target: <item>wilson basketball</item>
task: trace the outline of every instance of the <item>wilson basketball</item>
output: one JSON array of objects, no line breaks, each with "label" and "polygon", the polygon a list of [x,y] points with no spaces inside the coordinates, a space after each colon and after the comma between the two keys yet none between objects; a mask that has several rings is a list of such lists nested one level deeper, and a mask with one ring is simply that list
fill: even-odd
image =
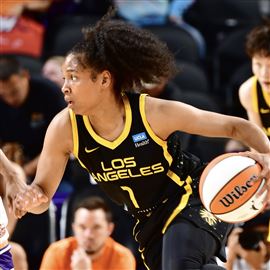
[{"label": "wilson basketball", "polygon": [[265,180],[263,179],[255,181],[261,170],[261,166],[256,161],[251,158],[238,155],[231,153],[218,156],[207,165],[200,178],[199,189],[200,196],[204,207],[218,218],[226,222],[233,223],[244,222],[258,215],[264,209],[264,203],[263,201],[267,192],[266,190],[259,198],[255,197],[264,184]]}]

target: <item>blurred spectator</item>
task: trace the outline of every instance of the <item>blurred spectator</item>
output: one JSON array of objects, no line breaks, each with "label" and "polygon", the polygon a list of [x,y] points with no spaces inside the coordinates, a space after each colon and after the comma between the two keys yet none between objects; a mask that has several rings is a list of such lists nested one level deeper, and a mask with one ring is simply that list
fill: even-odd
[{"label": "blurred spectator", "polygon": [[46,130],[51,120],[59,111],[65,107],[65,103],[62,95],[58,87],[50,81],[40,77],[30,77],[29,73],[19,63],[15,57],[2,55],[0,58],[0,111],[3,116],[0,121],[0,139],[3,150],[7,155],[9,159],[16,162],[22,166],[27,177],[31,180],[35,173],[38,159],[41,151]]},{"label": "blurred spectator", "polygon": [[94,0],[74,0],[72,1],[74,4],[74,13],[79,14],[86,14],[92,16],[102,17],[107,11],[112,1],[110,0],[104,0],[100,1]]},{"label": "blurred spectator", "polygon": [[113,240],[110,236],[112,234],[114,227],[112,220],[112,214],[104,200],[100,197],[93,196],[85,198],[78,203],[74,210],[74,215],[73,228],[74,236],[63,239],[51,244],[45,253],[41,265],[40,270],[70,270],[81,269],[96,270],[101,269],[112,270],[116,269],[127,270],[135,270],[135,259],[130,250]]},{"label": "blurred spectator", "polygon": [[14,17],[12,16],[18,17],[22,15],[25,10],[40,12],[46,11],[49,7],[52,1],[53,0],[34,0],[36,1],[30,0],[18,0],[14,1],[6,0],[8,1],[3,1],[1,4],[1,8],[0,12],[1,16]]},{"label": "blurred spectator", "polygon": [[161,80],[161,82],[154,84],[152,84],[144,83],[144,89],[143,91],[151,96],[169,100],[174,100],[181,101],[181,97],[182,97],[180,88],[179,88],[172,82],[167,82],[167,80]]},{"label": "blurred spectator", "polygon": [[50,16],[53,20],[54,18],[55,17],[64,15],[65,16],[84,16],[100,18],[101,17],[106,13],[108,9],[112,4],[112,0],[103,0],[99,1],[95,0],[53,0],[53,1],[48,12],[49,18]]},{"label": "blurred spectator", "polygon": [[[200,31],[206,40],[209,57],[213,56],[212,53],[215,52],[217,47],[221,44],[228,34],[237,29],[243,28],[256,25],[261,21],[262,15],[260,11],[260,4],[261,0],[236,1],[234,0],[221,0],[217,1],[209,0],[197,0],[187,9],[184,15],[185,21],[186,21]],[[182,3],[182,0],[178,1]]]},{"label": "blurred spectator", "polygon": [[196,0],[180,0],[182,1],[176,0],[172,0],[171,2],[169,14],[169,20],[187,31],[193,38],[197,43],[199,50],[201,58],[204,58],[206,54],[206,44],[203,36],[200,32],[200,31],[190,24],[185,21],[184,16],[183,17],[184,13]]},{"label": "blurred spectator", "polygon": [[0,18],[1,22],[0,27],[0,32],[1,36],[0,43],[0,53],[4,53],[25,54],[37,57],[41,56],[43,45],[43,41],[44,27],[41,23],[34,19],[24,15],[24,12],[28,11],[31,12],[43,12],[47,10],[50,5],[52,0],[19,0],[15,1],[1,1]]},{"label": "blurred spectator", "polygon": [[270,269],[270,259],[269,224],[269,220],[270,216],[269,211],[267,211],[246,222],[240,226],[233,229],[228,238],[227,247],[228,256],[227,257],[227,263],[223,266],[225,266],[227,270],[265,270]]},{"label": "blurred spectator", "polygon": [[65,57],[61,56],[53,56],[49,58],[45,61],[45,62],[42,69],[42,76],[50,80],[56,84],[61,88],[63,84],[63,77],[61,67],[62,69],[62,65],[65,59]]},{"label": "blurred spectator", "polygon": [[145,0],[141,1],[125,0],[126,1],[120,0],[114,0],[114,4],[117,8],[119,16],[126,20],[131,22],[139,26],[150,25],[162,25],[167,23],[167,17],[169,10],[169,1],[159,0],[153,1]]},{"label": "blurred spectator", "polygon": [[183,20],[183,15],[185,11],[196,0],[171,0],[173,1],[165,0],[159,0],[153,1],[145,0],[141,1],[125,0],[113,0],[114,4],[118,10],[118,15],[122,18],[135,24],[139,26],[154,25],[158,25],[173,24],[178,26],[182,28],[188,32],[193,38],[197,43],[200,52],[200,56],[203,58],[205,55],[205,42],[203,37],[197,29]]}]

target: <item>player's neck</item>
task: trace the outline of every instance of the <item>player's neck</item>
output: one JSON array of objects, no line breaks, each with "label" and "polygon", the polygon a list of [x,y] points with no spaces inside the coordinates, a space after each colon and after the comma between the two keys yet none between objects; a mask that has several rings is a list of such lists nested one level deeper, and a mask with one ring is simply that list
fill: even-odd
[{"label": "player's neck", "polygon": [[123,130],[125,125],[126,116],[125,115],[125,110],[124,105],[118,105],[114,106],[113,104],[113,108],[105,109],[92,115],[88,116],[89,121],[92,127],[96,134],[105,139],[109,141],[113,141],[119,137]]}]

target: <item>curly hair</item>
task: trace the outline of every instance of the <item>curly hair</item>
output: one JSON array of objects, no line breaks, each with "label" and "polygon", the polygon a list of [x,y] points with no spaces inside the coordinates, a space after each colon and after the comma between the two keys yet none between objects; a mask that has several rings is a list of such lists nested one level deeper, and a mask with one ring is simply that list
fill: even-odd
[{"label": "curly hair", "polygon": [[251,59],[254,55],[260,55],[266,57],[270,57],[270,21],[264,21],[264,23],[255,27],[251,31],[247,36],[245,48],[248,55]]},{"label": "curly hair", "polygon": [[119,95],[123,91],[137,91],[142,89],[142,83],[158,83],[162,79],[169,79],[175,74],[177,70],[174,57],[166,45],[150,32],[142,29],[120,20],[110,19],[114,14],[114,9],[110,9],[97,23],[95,26],[90,26],[83,29],[84,39],[73,47],[70,53],[78,55],[78,59],[83,68],[90,68],[95,72],[101,72],[106,69],[111,73],[114,79],[114,83],[115,93]]}]

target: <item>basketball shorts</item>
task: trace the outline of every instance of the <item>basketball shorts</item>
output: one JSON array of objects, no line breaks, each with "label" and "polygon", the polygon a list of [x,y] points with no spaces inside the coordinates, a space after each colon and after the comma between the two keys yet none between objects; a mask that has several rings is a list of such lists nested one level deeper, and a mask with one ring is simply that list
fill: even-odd
[{"label": "basketball shorts", "polygon": [[12,260],[12,256],[10,252],[11,247],[8,243],[7,245],[0,249],[0,270],[13,270],[14,268],[13,262]]}]

